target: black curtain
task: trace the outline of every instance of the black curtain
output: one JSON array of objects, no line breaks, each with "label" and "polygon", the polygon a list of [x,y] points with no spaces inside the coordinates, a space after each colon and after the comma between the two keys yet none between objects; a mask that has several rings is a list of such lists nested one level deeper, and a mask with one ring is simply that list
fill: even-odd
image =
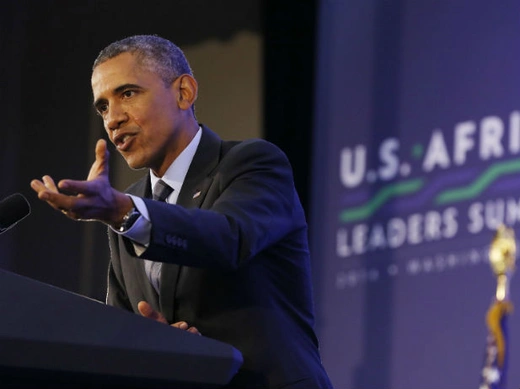
[{"label": "black curtain", "polygon": [[300,1],[288,0],[284,1],[266,0],[263,4],[264,60],[264,118],[265,138],[276,144],[285,151],[293,166],[296,187],[307,214],[309,216],[311,180],[310,174],[312,166],[312,149],[314,97],[315,41],[315,28],[317,17],[317,4],[316,0]]}]

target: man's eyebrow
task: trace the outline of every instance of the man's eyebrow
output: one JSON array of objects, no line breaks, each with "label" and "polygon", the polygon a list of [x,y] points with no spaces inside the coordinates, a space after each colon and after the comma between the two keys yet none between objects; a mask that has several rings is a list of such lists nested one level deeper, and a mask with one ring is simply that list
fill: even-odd
[{"label": "man's eyebrow", "polygon": [[113,93],[116,94],[128,89],[143,89],[142,87],[136,84],[124,84],[114,89]]},{"label": "man's eyebrow", "polygon": [[[143,89],[142,87],[136,84],[132,84],[128,83],[129,84],[124,84],[119,86],[113,90],[112,94],[116,94],[120,93],[125,90],[130,89]],[[94,101],[93,105],[95,108],[100,104],[107,101],[106,100],[105,98],[99,98]]]}]

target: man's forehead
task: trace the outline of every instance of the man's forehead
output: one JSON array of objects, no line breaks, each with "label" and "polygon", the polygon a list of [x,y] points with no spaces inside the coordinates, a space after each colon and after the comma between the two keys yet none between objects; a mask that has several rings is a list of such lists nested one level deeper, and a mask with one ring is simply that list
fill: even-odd
[{"label": "man's forehead", "polygon": [[103,75],[107,73],[111,73],[123,71],[135,70],[141,67],[139,62],[136,56],[131,53],[126,52],[118,55],[103,62],[98,65],[94,69],[92,73],[92,78],[97,77],[95,76]]},{"label": "man's forehead", "polygon": [[121,84],[132,82],[135,83],[137,78],[147,72],[133,54],[129,53],[123,53],[119,55],[101,63],[92,71],[91,82],[92,88],[94,93],[104,93],[109,90],[117,88]]}]

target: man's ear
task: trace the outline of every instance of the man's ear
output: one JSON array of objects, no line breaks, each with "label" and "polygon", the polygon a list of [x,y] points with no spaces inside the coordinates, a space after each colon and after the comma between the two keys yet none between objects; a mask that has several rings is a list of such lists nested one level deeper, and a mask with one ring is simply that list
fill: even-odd
[{"label": "man's ear", "polygon": [[179,108],[186,110],[191,109],[191,107],[195,102],[197,98],[198,90],[198,85],[196,80],[191,75],[187,74],[183,74],[176,80],[175,85],[176,83],[179,91],[177,100]]}]

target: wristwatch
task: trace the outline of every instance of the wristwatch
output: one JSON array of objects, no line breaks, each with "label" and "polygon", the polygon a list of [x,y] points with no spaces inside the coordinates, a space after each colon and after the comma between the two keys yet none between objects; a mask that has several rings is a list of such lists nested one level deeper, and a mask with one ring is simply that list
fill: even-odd
[{"label": "wristwatch", "polygon": [[121,225],[116,229],[120,232],[125,232],[129,230],[135,222],[141,215],[139,211],[134,207],[132,207],[132,209],[126,214],[124,216]]}]

